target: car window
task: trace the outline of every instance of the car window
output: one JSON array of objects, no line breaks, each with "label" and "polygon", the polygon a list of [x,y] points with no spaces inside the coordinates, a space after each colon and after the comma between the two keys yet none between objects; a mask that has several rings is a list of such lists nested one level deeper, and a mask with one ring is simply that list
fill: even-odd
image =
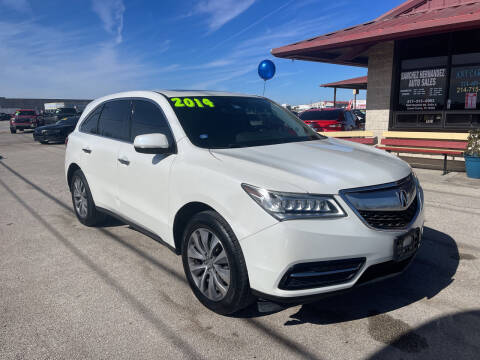
[{"label": "car window", "polygon": [[56,114],[72,113],[76,113],[76,109],[72,108],[60,108],[56,110]]},{"label": "car window", "polygon": [[132,143],[136,136],[144,134],[159,133],[164,133],[170,141],[174,141],[168,123],[163,113],[158,106],[151,102],[146,100],[133,100],[132,105],[133,109],[132,113],[131,136]]},{"label": "car window", "polygon": [[118,100],[110,101],[105,103],[99,120],[98,131],[100,135],[114,139],[126,141],[130,141],[129,123],[131,112],[131,100]]},{"label": "car window", "polygon": [[80,131],[87,133],[94,134],[98,134],[98,120],[102,111],[104,105],[100,105],[102,106],[99,106],[88,116],[86,120],[84,120],[80,127]]},{"label": "car window", "polygon": [[35,114],[35,112],[33,111],[17,111],[16,114],[18,116],[34,116]]}]

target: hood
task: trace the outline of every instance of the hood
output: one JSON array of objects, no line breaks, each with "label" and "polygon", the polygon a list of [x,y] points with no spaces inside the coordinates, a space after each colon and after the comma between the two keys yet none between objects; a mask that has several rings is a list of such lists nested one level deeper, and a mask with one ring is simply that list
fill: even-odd
[{"label": "hood", "polygon": [[367,146],[347,141],[330,138],[323,140],[311,141],[245,148],[231,149],[212,149],[211,153],[218,159],[223,162],[224,170],[239,178],[243,182],[273,190],[291,192],[299,191],[320,194],[337,194],[340,190],[381,184],[393,182],[408,176],[412,170],[408,164],[396,157],[384,151]]}]

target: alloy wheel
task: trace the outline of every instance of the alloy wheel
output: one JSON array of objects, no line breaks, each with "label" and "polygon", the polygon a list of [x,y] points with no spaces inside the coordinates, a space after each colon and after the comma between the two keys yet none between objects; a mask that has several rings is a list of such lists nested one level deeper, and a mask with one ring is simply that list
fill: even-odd
[{"label": "alloy wheel", "polygon": [[80,177],[76,177],[73,183],[73,189],[74,205],[78,215],[82,218],[84,218],[87,216],[88,208],[88,202],[86,190],[85,185]]},{"label": "alloy wheel", "polygon": [[190,273],[196,285],[203,295],[213,301],[221,301],[226,295],[230,285],[230,265],[223,245],[216,235],[210,230],[203,228],[197,228],[190,236],[187,249],[188,265]]}]

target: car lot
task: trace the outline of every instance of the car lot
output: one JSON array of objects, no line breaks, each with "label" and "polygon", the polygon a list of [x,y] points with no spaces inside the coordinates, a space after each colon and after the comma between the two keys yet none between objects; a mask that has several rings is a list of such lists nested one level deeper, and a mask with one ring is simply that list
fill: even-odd
[{"label": "car lot", "polygon": [[424,242],[412,266],[402,275],[390,281],[370,285],[311,304],[283,309],[269,303],[260,303],[233,317],[222,317],[207,310],[194,297],[185,280],[180,258],[158,243],[122,224],[112,220],[102,228],[88,228],[81,225],[74,216],[63,173],[64,145],[42,145],[34,143],[31,132],[10,135],[8,123],[0,123],[0,358],[186,358],[278,359],[287,358],[349,359],[380,358],[397,359],[424,358],[447,359],[474,359],[480,349],[480,308],[478,297],[480,290],[480,183],[455,172],[443,177],[440,171],[417,170],[425,190],[427,219]]}]

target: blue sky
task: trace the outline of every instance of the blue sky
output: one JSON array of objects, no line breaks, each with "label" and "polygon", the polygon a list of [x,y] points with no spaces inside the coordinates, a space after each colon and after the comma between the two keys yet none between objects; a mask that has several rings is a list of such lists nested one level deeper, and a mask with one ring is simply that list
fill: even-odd
[{"label": "blue sky", "polygon": [[[269,52],[273,48],[371,20],[403,2],[399,0],[205,0],[192,1],[180,0],[83,0],[56,1],[52,0],[0,0],[0,97],[43,97],[94,98],[118,91],[144,89],[207,89],[257,94],[263,91],[263,81],[258,77],[257,66],[262,59],[273,59],[277,68],[276,76],[267,83],[266,96],[280,103],[298,104],[332,98],[333,90],[320,88],[319,84],[365,75],[367,70],[360,68],[274,58]],[[351,90],[339,91],[339,100],[352,98]]]}]

